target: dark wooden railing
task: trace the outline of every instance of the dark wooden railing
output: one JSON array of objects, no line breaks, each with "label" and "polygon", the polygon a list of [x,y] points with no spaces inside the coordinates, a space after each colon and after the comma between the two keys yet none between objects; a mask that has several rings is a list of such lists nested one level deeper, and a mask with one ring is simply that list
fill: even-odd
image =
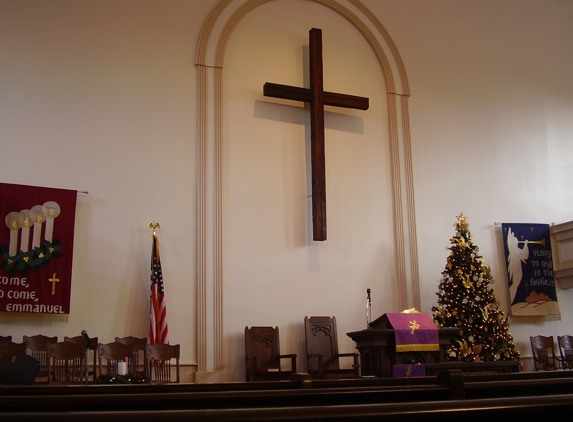
[{"label": "dark wooden railing", "polygon": [[304,374],[296,374],[290,382],[147,385],[0,386],[0,420],[5,421],[26,421],[30,420],[55,421],[114,421],[118,420],[169,421],[221,420],[226,421],[271,421],[342,420],[427,421],[471,421],[491,417],[496,419],[507,418],[566,415],[573,411],[573,371],[468,376],[457,370],[450,370],[431,377],[388,379],[376,378],[314,381]]}]

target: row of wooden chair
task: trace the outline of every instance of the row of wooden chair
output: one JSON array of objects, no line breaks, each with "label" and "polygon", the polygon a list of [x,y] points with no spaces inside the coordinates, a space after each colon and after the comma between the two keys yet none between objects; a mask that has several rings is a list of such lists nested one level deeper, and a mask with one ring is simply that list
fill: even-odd
[{"label": "row of wooden chair", "polygon": [[541,370],[554,370],[559,368],[564,369],[573,369],[573,336],[569,335],[557,336],[557,340],[559,355],[555,354],[555,345],[553,336],[546,336],[538,335],[536,336],[531,336],[530,339],[535,368],[536,371]]},{"label": "row of wooden chair", "polygon": [[[305,329],[306,349],[308,373],[316,379],[354,377],[360,377],[359,353],[338,353],[338,347],[336,321],[336,317],[316,316],[311,317],[305,317]],[[296,373],[296,354],[281,354],[279,343],[279,327],[245,327],[246,381],[265,380],[275,380],[288,379],[292,373]],[[352,368],[341,368],[340,358],[352,358]],[[283,369],[282,360],[290,360],[290,370]],[[288,368],[288,364],[283,365]]]},{"label": "row of wooden chair", "polygon": [[[36,378],[40,381],[70,383],[85,382],[86,376],[96,382],[98,376],[118,375],[119,362],[126,362],[126,371],[132,375],[136,375],[147,378],[151,382],[159,383],[170,382],[180,382],[180,371],[179,367],[180,345],[157,344],[151,345],[147,344],[147,338],[125,337],[116,337],[114,342],[106,344],[99,343],[97,337],[89,339],[89,344],[84,336],[64,337],[64,342],[58,342],[58,337],[37,336],[23,336],[23,343],[14,343],[11,336],[0,336],[0,356],[19,354],[28,354],[36,359],[41,365]],[[90,371],[90,365],[86,365],[86,357],[90,354],[93,358]]]}]

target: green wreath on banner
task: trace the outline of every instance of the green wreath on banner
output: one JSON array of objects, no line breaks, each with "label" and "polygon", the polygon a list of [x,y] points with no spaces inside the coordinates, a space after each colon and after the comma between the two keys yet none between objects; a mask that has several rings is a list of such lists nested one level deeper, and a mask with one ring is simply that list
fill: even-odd
[{"label": "green wreath on banner", "polygon": [[8,250],[4,245],[0,245],[0,249],[3,259],[0,263],[0,267],[4,268],[11,277],[18,273],[24,276],[28,275],[30,270],[38,270],[39,268],[48,266],[52,258],[54,258],[62,256],[61,249],[60,240],[57,239],[52,242],[46,240],[40,247],[37,247],[25,252],[21,251],[17,254],[13,256],[10,256]]}]

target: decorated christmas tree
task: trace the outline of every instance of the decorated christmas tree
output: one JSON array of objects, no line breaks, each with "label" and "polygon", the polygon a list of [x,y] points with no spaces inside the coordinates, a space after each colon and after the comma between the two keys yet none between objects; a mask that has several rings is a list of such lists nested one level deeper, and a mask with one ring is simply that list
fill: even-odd
[{"label": "decorated christmas tree", "polygon": [[439,287],[437,305],[432,308],[434,322],[439,328],[454,327],[461,330],[448,351],[448,358],[452,360],[473,362],[478,361],[519,360],[519,352],[515,350],[513,339],[508,330],[509,326],[508,319],[499,308],[499,304],[490,286],[493,282],[490,269],[480,255],[478,247],[474,245],[466,218],[462,213],[457,219],[455,237],[451,238],[450,251]]}]

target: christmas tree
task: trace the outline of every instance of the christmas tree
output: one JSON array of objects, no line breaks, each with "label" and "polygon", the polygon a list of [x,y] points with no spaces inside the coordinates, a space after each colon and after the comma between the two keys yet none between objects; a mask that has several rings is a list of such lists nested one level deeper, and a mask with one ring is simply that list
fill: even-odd
[{"label": "christmas tree", "polygon": [[462,213],[457,219],[455,237],[451,238],[450,253],[439,286],[437,306],[432,307],[433,318],[438,328],[453,327],[461,330],[448,351],[448,358],[452,360],[473,362],[478,361],[519,360],[519,352],[515,350],[513,339],[508,330],[509,326],[508,319],[499,308],[499,304],[490,286],[493,282],[490,269],[480,255],[478,247],[474,245],[466,218]]}]

